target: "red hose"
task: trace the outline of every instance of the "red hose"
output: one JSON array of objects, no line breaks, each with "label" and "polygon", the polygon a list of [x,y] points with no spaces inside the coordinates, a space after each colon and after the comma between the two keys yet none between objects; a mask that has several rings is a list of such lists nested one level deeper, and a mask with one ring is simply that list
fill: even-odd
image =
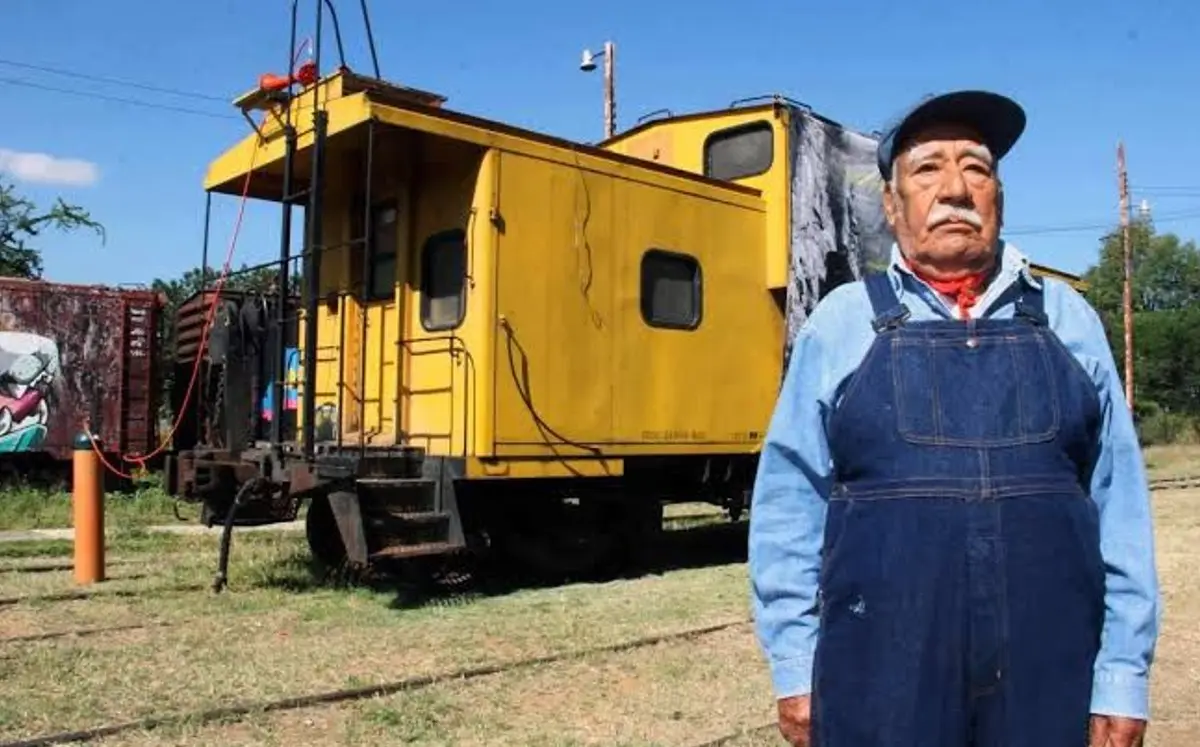
[{"label": "red hose", "polygon": [[[220,297],[220,292],[228,276],[243,219],[250,185],[258,150],[257,145],[252,152],[239,202],[238,211],[232,235],[228,246],[224,265],[215,285],[196,355],[190,380],[181,405],[171,428],[158,447],[148,454],[142,455],[119,455],[120,461],[136,465],[144,470],[146,462],[165,451],[181,423],[197,381],[203,351],[206,346],[209,333]],[[117,476],[126,479],[133,479],[131,475],[127,474],[111,464],[104,456],[97,444],[95,435],[88,428],[88,436],[93,448],[104,467]]]},{"label": "red hose", "polygon": [[[205,349],[222,288],[228,276],[241,226],[258,151],[257,145],[252,152],[240,198],[238,211],[223,268],[217,280],[197,351],[190,380],[181,405],[171,428],[157,448],[147,455],[118,455],[119,460],[146,469],[145,463],[164,451],[180,425],[197,382],[203,350]],[[121,478],[133,480],[131,476],[114,467],[105,457],[96,443],[96,437],[88,427],[88,435],[93,449],[106,469]],[[311,38],[305,38],[294,51],[292,63],[294,69],[304,47],[311,43]],[[282,288],[278,290],[282,294],[286,291]]]}]

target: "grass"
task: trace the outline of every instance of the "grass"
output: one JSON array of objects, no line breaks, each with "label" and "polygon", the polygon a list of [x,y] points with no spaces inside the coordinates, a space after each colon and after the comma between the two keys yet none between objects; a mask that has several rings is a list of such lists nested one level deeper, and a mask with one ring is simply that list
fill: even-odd
[{"label": "grass", "polygon": [[[0,490],[0,531],[10,531],[55,528],[69,528],[73,526],[72,497],[68,490],[47,488],[30,485],[9,485]],[[161,477],[155,476],[141,480],[131,492],[110,492],[105,495],[106,525],[119,528],[181,523],[175,510],[188,521],[194,521],[196,509],[180,505],[162,488]]]},{"label": "grass", "polygon": [[1162,479],[1200,475],[1200,447],[1183,445],[1148,446],[1143,450],[1147,471],[1151,479]]},{"label": "grass", "polygon": [[[713,559],[634,579],[546,588],[495,587],[478,594],[413,607],[396,587],[350,587],[326,581],[309,565],[302,534],[235,533],[229,591],[216,597],[206,590],[216,564],[215,537],[154,534],[129,523],[108,543],[109,577],[88,600],[49,602],[36,597],[75,589],[68,570],[27,570],[69,560],[70,542],[0,543],[0,596],[31,600],[0,607],[0,638],[149,621],[168,623],[168,627],[0,646],[0,741],[146,716],[360,685],[592,647],[665,632],[746,618],[749,611],[745,564]],[[508,672],[386,697],[263,715],[232,723],[175,726],[101,740],[103,745],[344,745],[444,744],[583,745],[692,745],[772,720],[773,708],[765,668],[749,625],[700,638]],[[1200,588],[1191,579],[1200,560],[1200,491],[1156,492],[1157,549],[1166,607],[1153,688],[1154,721],[1146,747],[1200,744]],[[1152,477],[1188,474],[1199,450],[1167,447],[1146,450]],[[734,741],[740,747],[782,744],[771,729]],[[708,506],[671,507],[671,516],[720,515]]]},{"label": "grass", "polygon": [[[14,738],[35,732],[83,727],[102,722],[357,685],[615,643],[649,635],[744,618],[747,614],[744,572],[740,565],[684,570],[629,581],[510,591],[405,610],[394,589],[341,588],[323,584],[310,570],[301,537],[261,533],[236,536],[231,591],[215,597],[204,591],[216,562],[215,543],[211,537],[177,536],[115,540],[109,554],[120,561],[94,598],[83,601],[11,604],[0,615],[0,637],[150,620],[171,623],[171,628],[23,644],[0,652],[0,681],[10,697],[0,699],[0,738]],[[69,571],[35,573],[0,573],[0,597],[36,597],[71,589]],[[134,597],[104,596],[119,589],[140,592]]]}]

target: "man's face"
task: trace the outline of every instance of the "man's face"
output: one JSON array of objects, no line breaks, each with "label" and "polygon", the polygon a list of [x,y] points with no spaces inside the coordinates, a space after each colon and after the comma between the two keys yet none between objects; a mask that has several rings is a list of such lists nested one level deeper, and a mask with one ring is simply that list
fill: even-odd
[{"label": "man's face", "polygon": [[994,257],[998,233],[1002,218],[1002,197],[991,154],[972,130],[958,125],[941,124],[927,127],[915,133],[897,159],[893,171],[894,186],[889,186],[884,193],[885,213],[902,253],[916,267],[936,276],[950,278],[984,270],[990,266]]}]

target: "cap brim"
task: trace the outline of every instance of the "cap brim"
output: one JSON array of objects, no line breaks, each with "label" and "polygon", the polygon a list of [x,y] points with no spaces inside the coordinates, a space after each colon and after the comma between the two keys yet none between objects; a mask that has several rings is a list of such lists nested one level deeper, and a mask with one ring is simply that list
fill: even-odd
[{"label": "cap brim", "polygon": [[894,154],[914,132],[928,125],[938,123],[960,123],[976,130],[997,160],[1003,158],[1011,149],[1023,133],[1026,125],[1026,114],[1021,106],[1007,97],[987,91],[958,91],[931,98],[914,107],[880,144],[879,169],[885,179],[889,178]]}]

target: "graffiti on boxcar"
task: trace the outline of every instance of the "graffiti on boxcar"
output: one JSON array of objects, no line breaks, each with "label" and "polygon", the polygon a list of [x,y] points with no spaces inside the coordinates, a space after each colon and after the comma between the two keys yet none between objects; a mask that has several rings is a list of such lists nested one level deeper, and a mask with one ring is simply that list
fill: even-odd
[{"label": "graffiti on boxcar", "polygon": [[[286,351],[286,366],[283,410],[287,412],[297,410],[298,402],[298,384],[301,372],[299,350],[290,346]],[[262,419],[269,422],[273,416],[274,386],[266,386],[260,403]]]},{"label": "graffiti on boxcar", "polygon": [[37,334],[15,331],[0,331],[0,453],[35,451],[40,448],[46,437],[52,412],[52,391],[60,372],[60,361],[58,345],[54,340]]}]

